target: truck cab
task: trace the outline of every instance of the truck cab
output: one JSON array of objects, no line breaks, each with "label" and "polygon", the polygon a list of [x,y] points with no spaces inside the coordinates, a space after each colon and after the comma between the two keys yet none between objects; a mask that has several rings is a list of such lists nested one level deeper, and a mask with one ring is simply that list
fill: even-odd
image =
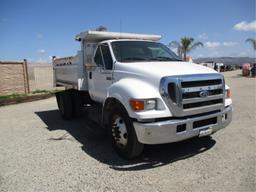
[{"label": "truck cab", "polygon": [[66,90],[56,94],[57,102],[62,116],[66,119],[78,116],[84,111],[107,131],[113,146],[119,155],[126,158],[133,158],[142,153],[145,144],[159,144],[176,142],[195,137],[201,137],[210,135],[225,127],[232,121],[232,101],[230,97],[230,89],[225,83],[223,75],[210,68],[187,62],[181,61],[179,57],[164,45],[158,42],[162,36],[154,35],[138,34],[92,31],[79,33],[76,38],[81,44],[81,49],[75,57],[53,58],[54,74],[56,86],[64,86]]}]

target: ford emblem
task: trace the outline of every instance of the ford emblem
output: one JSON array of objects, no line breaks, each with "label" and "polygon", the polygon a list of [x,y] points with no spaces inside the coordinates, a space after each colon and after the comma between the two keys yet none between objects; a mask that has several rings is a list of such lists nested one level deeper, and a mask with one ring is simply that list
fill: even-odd
[{"label": "ford emblem", "polygon": [[201,97],[208,97],[209,96],[209,92],[206,90],[204,90],[200,92],[199,95]]}]

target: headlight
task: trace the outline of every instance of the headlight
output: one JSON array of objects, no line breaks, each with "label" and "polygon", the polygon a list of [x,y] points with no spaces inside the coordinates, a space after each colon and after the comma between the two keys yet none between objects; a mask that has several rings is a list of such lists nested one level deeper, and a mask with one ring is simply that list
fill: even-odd
[{"label": "headlight", "polygon": [[231,96],[231,90],[230,89],[226,89],[225,92],[225,98],[230,98]]},{"label": "headlight", "polygon": [[132,109],[132,110],[136,111],[151,110],[156,109],[156,100],[154,99],[147,99],[145,100],[130,100],[130,102],[129,102]]},{"label": "headlight", "polygon": [[145,110],[151,110],[156,108],[156,100],[152,100],[154,99],[150,100],[146,100],[145,103]]}]

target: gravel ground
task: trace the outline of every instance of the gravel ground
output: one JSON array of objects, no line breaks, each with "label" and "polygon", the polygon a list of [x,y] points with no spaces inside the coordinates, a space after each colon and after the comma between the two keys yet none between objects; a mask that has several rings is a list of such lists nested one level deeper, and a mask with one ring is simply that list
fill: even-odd
[{"label": "gravel ground", "polygon": [[227,84],[231,86],[234,106],[234,114],[232,123],[229,127],[215,134],[210,138],[193,139],[179,143],[154,146],[147,146],[142,156],[136,160],[128,161],[119,158],[108,143],[108,141],[98,127],[85,118],[67,121],[61,119],[57,110],[55,98],[3,107],[0,108],[0,191],[89,191],[256,191],[256,151],[255,112],[256,108],[255,101],[255,79],[240,76],[241,71],[225,72]]}]

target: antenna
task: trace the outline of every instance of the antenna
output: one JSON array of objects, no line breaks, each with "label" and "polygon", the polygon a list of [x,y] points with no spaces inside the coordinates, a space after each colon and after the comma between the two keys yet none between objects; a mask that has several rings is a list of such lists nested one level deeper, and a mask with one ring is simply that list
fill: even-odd
[{"label": "antenna", "polygon": [[[121,39],[122,26],[122,20],[120,18],[120,37]],[[121,48],[121,60],[123,60],[123,52]]]},{"label": "antenna", "polygon": [[121,38],[122,28],[122,20],[120,20],[120,36]]}]

